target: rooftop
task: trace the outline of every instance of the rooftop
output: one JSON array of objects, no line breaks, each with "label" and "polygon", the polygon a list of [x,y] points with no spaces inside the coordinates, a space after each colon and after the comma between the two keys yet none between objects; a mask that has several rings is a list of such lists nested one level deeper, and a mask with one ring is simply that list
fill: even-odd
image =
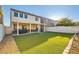
[{"label": "rooftop", "polygon": [[54,21],[54,20],[44,17],[36,15],[31,13],[18,10],[11,8],[10,10],[23,13],[26,14],[38,17],[45,19],[47,19],[53,21]]}]

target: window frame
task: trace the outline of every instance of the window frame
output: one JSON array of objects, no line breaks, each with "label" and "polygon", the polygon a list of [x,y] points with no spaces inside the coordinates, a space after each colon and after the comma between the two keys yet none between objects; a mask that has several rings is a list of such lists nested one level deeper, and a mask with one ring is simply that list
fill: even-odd
[{"label": "window frame", "polygon": [[23,15],[25,14],[21,13],[19,15],[20,18],[23,18]]},{"label": "window frame", "polygon": [[18,15],[18,12],[14,12],[14,17],[18,17],[19,13]]},{"label": "window frame", "polygon": [[38,21],[38,17],[35,17],[35,21]]},{"label": "window frame", "polygon": [[24,18],[27,19],[27,14],[24,14]]}]

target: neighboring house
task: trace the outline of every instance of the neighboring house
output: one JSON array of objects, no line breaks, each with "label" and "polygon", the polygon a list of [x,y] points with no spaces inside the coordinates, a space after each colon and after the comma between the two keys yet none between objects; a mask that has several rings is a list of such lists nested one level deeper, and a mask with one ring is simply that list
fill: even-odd
[{"label": "neighboring house", "polygon": [[55,26],[56,22],[56,21],[49,19],[47,19],[46,22],[47,26],[45,27],[51,27]]},{"label": "neighboring house", "polygon": [[45,32],[46,28],[46,26],[53,26],[54,25],[54,21],[50,19],[43,17],[32,14],[27,12],[21,11],[14,9],[10,9],[10,15],[11,25],[12,31],[13,33],[18,35],[22,33],[26,33],[37,32]]}]

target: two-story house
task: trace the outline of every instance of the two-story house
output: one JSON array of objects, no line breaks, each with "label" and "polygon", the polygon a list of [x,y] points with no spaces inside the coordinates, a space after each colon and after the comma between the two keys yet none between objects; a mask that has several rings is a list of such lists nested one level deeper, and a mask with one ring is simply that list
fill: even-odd
[{"label": "two-story house", "polygon": [[[26,33],[37,32],[42,32],[40,31],[45,32],[46,28],[47,24],[48,26],[47,22],[50,21],[50,19],[43,17],[32,14],[27,12],[21,11],[14,9],[10,9],[10,15],[11,25],[12,31],[13,33],[18,35],[22,33]],[[47,19],[49,21],[46,22]],[[52,21],[53,23],[53,20]]]}]

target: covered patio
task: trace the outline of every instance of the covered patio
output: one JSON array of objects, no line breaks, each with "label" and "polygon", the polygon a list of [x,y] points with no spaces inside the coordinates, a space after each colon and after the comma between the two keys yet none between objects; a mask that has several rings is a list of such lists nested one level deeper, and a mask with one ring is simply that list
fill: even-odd
[{"label": "covered patio", "polygon": [[12,30],[13,34],[17,34],[17,35],[26,33],[39,32],[43,31],[45,29],[43,28],[44,26],[40,24],[27,23],[14,22],[12,24]]}]

